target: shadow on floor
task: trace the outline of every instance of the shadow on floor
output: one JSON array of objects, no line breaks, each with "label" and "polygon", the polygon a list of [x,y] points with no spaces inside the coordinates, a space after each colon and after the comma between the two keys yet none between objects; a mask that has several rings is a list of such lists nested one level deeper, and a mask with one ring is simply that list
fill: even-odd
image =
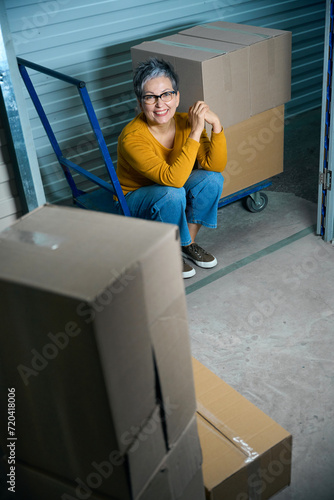
[{"label": "shadow on floor", "polygon": [[285,123],[284,146],[284,172],[272,178],[272,186],[267,190],[287,193],[292,193],[301,198],[317,203],[318,193],[319,164],[320,144],[321,116],[321,108],[317,108],[291,118],[286,119]]}]

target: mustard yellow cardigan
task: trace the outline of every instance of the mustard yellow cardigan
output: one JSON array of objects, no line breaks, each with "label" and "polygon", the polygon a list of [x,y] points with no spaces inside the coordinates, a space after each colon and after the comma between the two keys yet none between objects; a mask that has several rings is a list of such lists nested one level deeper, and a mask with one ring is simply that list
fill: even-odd
[{"label": "mustard yellow cardigan", "polygon": [[202,169],[211,171],[222,172],[226,166],[227,156],[225,136],[223,130],[219,133],[211,133],[211,141],[204,129],[199,143],[188,137],[191,130],[187,113],[175,113],[176,132],[173,149],[169,149],[160,144],[149,131],[144,114],[140,114],[125,126],[118,139],[118,149],[117,174],[124,194],[144,186],[155,184],[177,187],[182,187],[187,180],[197,159]]}]

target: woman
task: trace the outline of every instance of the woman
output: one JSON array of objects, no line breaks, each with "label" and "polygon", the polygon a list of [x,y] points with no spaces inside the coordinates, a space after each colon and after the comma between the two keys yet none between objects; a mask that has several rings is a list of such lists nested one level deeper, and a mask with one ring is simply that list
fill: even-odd
[{"label": "woman", "polygon": [[[213,228],[217,227],[217,210],[223,184],[222,172],[225,167],[227,158],[225,136],[218,116],[202,101],[196,102],[186,114],[176,112],[180,99],[178,88],[178,78],[171,65],[165,61],[152,58],[137,67],[134,76],[134,89],[142,112],[123,129],[118,141],[118,151],[117,174],[132,216],[175,224],[179,226],[183,258],[189,259],[201,268],[211,268],[218,264],[216,258],[194,242],[201,225]],[[184,259],[183,264],[183,277],[187,278],[195,275],[195,270]],[[204,128],[206,122],[213,127],[210,140]],[[201,169],[193,169],[197,159]]]}]

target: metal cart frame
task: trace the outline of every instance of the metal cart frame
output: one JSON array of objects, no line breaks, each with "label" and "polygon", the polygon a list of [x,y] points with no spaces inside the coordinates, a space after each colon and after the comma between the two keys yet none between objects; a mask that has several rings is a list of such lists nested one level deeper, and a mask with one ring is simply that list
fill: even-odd
[{"label": "metal cart frame", "polygon": [[[71,189],[74,202],[82,208],[92,209],[109,212],[117,213],[113,196],[117,197],[121,208],[124,215],[129,216],[131,215],[123,193],[97,118],[84,81],[78,80],[58,72],[54,71],[21,58],[18,58],[19,69],[24,82],[52,146],[59,163],[62,168],[69,185]],[[27,71],[27,67],[73,85],[77,88],[96,139],[108,173],[110,178],[111,184],[84,169],[70,160],[66,159],[63,154],[42,105]],[[73,170],[92,182],[99,188],[91,192],[85,192],[77,188],[70,170]]]}]

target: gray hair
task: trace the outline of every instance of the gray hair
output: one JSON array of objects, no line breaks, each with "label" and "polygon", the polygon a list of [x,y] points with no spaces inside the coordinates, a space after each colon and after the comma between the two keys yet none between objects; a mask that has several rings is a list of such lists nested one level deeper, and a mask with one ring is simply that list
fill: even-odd
[{"label": "gray hair", "polygon": [[139,102],[142,98],[144,85],[151,79],[163,76],[169,78],[171,82],[174,91],[177,92],[178,90],[178,84],[179,80],[178,76],[175,72],[173,66],[168,62],[161,59],[151,58],[143,62],[139,63],[135,71],[133,79],[134,91]]}]

